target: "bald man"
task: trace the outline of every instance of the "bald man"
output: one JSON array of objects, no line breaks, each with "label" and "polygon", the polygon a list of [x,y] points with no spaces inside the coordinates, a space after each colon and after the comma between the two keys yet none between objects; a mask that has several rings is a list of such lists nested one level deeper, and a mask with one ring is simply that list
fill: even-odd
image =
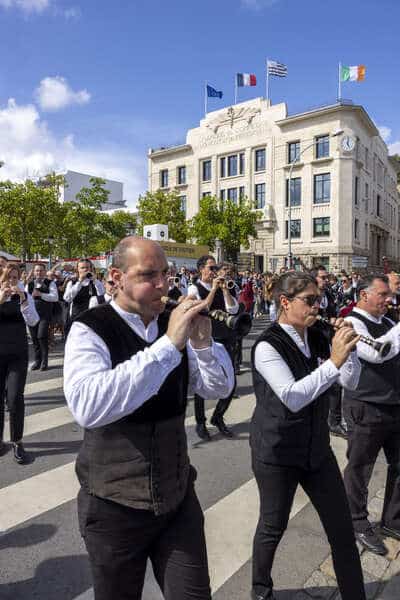
[{"label": "bald man", "polygon": [[113,300],[80,314],[72,326],[65,349],[64,390],[68,404],[75,418],[84,429],[84,438],[77,461],[76,470],[81,486],[78,498],[79,525],[90,557],[96,600],[141,600],[147,560],[151,560],[155,576],[166,600],[211,600],[203,523],[203,516],[194,488],[195,472],[189,461],[184,423],[188,391],[216,399],[227,396],[233,387],[234,377],[230,359],[224,347],[212,341],[210,319],[199,314],[207,302],[187,299],[168,315],[161,300],[168,290],[168,263],[160,244],[140,238],[130,237],[122,240],[115,249],[110,275],[118,292]]}]

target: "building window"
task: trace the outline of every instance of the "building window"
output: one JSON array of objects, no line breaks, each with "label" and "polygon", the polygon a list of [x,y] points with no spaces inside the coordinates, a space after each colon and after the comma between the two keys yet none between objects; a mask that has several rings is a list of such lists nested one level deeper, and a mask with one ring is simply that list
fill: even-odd
[{"label": "building window", "polygon": [[[301,220],[299,219],[292,219],[291,222],[291,238],[300,238],[301,236]],[[286,221],[285,224],[285,236],[287,240],[288,238],[288,221]]]},{"label": "building window", "polygon": [[314,204],[325,203],[330,202],[330,173],[326,173],[322,174],[314,175]]},{"label": "building window", "polygon": [[223,178],[226,176],[226,161],[225,157],[221,157],[223,158],[220,158],[220,177]]},{"label": "building window", "polygon": [[210,197],[211,196],[211,192],[209,191],[205,191],[207,192],[202,192],[202,198]]},{"label": "building window", "polygon": [[294,141],[296,142],[292,142],[288,143],[288,163],[292,163],[299,160],[300,156],[300,141]]},{"label": "building window", "polygon": [[178,185],[181,184],[186,184],[186,168],[185,166],[182,166],[178,167],[178,174],[177,172],[178,178],[177,176],[178,181]]},{"label": "building window", "polygon": [[[301,178],[292,178],[290,181],[291,182],[290,189],[290,196],[291,206],[301,206]],[[289,180],[286,180],[286,206],[289,206]]]},{"label": "building window", "polygon": [[355,179],[354,198],[355,207],[356,206],[358,206],[359,196],[359,179],[356,175]]},{"label": "building window", "polygon": [[240,153],[239,156],[239,172],[242,176],[244,174],[245,170],[245,155],[244,153]]},{"label": "building window", "polygon": [[227,190],[224,189],[220,190],[220,199],[223,201],[225,201],[226,195],[226,191]]},{"label": "building window", "polygon": [[369,170],[369,153],[368,148],[365,148],[365,169],[368,170]]},{"label": "building window", "polygon": [[264,208],[265,204],[265,183],[261,183],[259,184],[255,184],[255,207],[256,209],[260,209]]},{"label": "building window", "polygon": [[202,164],[202,181],[210,181],[211,179],[211,160],[204,160]]},{"label": "building window", "polygon": [[330,136],[326,135],[324,136],[320,136],[316,137],[315,141],[316,145],[316,157],[317,159],[325,157],[329,157],[329,137]]},{"label": "building window", "polygon": [[356,219],[354,221],[354,237],[357,241],[359,238],[359,221],[360,220]]},{"label": "building window", "polygon": [[228,165],[228,176],[236,176],[237,174],[237,155],[232,155],[227,157]]},{"label": "building window", "polygon": [[381,198],[379,194],[377,195],[376,208],[376,214],[379,218],[381,215]]},{"label": "building window", "polygon": [[244,186],[240,186],[239,189],[239,199],[244,199],[245,197],[245,188]]},{"label": "building window", "polygon": [[228,188],[227,193],[227,198],[236,204],[237,204],[237,198],[238,200],[237,193],[237,188]]},{"label": "building window", "polygon": [[185,213],[186,216],[187,204],[187,199],[186,195],[182,195],[180,196],[181,206],[181,211]]},{"label": "building window", "polygon": [[168,169],[165,169],[160,171],[160,186],[161,188],[165,188],[168,187]]},{"label": "building window", "polygon": [[265,149],[259,149],[255,151],[255,170],[256,172],[260,171],[264,171],[266,167],[266,153]]},{"label": "building window", "polygon": [[330,234],[330,217],[321,217],[317,218],[313,218],[313,236],[316,237],[329,236]]},{"label": "building window", "polygon": [[365,223],[365,227],[364,225],[365,231],[365,245],[364,243],[365,248],[368,248],[368,224]]}]

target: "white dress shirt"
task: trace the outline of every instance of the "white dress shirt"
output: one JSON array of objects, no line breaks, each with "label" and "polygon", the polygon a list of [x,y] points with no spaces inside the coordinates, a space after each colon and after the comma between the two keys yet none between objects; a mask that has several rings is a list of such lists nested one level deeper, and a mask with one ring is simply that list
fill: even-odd
[{"label": "white dress shirt", "polygon": [[82,281],[78,280],[77,282],[69,281],[67,284],[63,297],[64,301],[70,304],[69,311],[70,315],[72,315],[72,304],[74,299],[82,288],[88,286],[92,282],[96,289],[97,295],[98,296],[92,295],[89,300],[89,304],[88,308],[92,308],[98,305],[98,301],[97,297],[105,294],[105,289],[103,285],[99,280],[95,279],[90,279],[86,278]]},{"label": "white dress shirt", "polygon": [[[399,322],[385,334],[378,338],[373,338],[380,342],[390,342],[392,346],[390,351],[385,357],[381,357],[373,347],[360,341],[357,345],[357,353],[360,358],[371,363],[380,364],[391,359],[399,353],[400,349],[400,322]],[[351,322],[357,334],[372,337],[363,321],[355,317],[347,316],[345,320]],[[375,318],[367,312],[354,306],[353,311],[358,313],[372,322],[378,324],[382,323],[382,317]]]},{"label": "white dress shirt", "polygon": [[[309,404],[330,387],[333,383],[338,382],[347,389],[356,389],[361,371],[361,365],[356,352],[352,352],[347,360],[341,368],[337,369],[331,359],[326,360],[310,374],[296,381],[291,370],[278,351],[274,349],[272,345],[264,341],[258,344],[255,351],[255,368],[263,376],[274,392],[290,411],[297,412]],[[305,329],[304,342],[293,326],[286,324],[279,324],[292,339],[300,350],[307,358],[311,357],[308,339],[307,329]]]},{"label": "white dress shirt", "polygon": [[[122,310],[113,299],[110,304],[132,329],[138,335],[151,345],[117,366],[113,369],[108,348],[102,339],[90,328],[79,322],[74,322],[69,333],[65,349],[64,372],[64,392],[69,407],[76,421],[82,426],[88,428],[99,427],[118,420],[132,413],[158,392],[166,377],[178,366],[182,359],[182,355],[172,343],[166,334],[156,340],[158,333],[157,318],[145,326],[139,315]],[[189,391],[210,399],[226,398],[234,387],[234,375],[231,361],[224,347],[212,341],[212,346],[202,349],[194,349],[188,342],[187,347],[189,370]]]},{"label": "white dress shirt", "polygon": [[[232,301],[235,303],[230,307],[226,306],[226,301],[225,304],[225,311],[230,314],[234,315],[238,313],[239,307],[237,300],[232,295]],[[198,289],[196,285],[193,284],[188,287],[188,295],[193,296],[200,300],[201,299],[199,293]],[[200,280],[197,282],[202,285],[209,293],[212,288],[212,284],[207,283]]]},{"label": "white dress shirt", "polygon": [[[48,302],[57,302],[59,298],[58,296],[58,292],[57,287],[54,281],[51,281],[49,285],[49,293],[45,293],[41,292],[40,299],[41,299]],[[28,283],[25,287],[25,291],[28,295],[29,293],[29,285]],[[39,280],[34,280],[35,282],[40,283],[42,282]]]},{"label": "white dress shirt", "polygon": [[[37,312],[32,296],[28,293],[26,293],[27,297],[25,303],[20,305],[21,314],[27,326],[33,327],[39,322],[40,318]],[[11,297],[8,297],[5,302],[11,301]],[[21,289],[20,285],[17,286]]]}]

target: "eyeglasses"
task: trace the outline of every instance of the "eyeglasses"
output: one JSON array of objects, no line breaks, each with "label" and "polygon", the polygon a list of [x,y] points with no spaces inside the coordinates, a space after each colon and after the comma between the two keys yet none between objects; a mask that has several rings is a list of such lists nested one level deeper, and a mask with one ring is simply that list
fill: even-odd
[{"label": "eyeglasses", "polygon": [[210,266],[208,267],[210,271],[215,272],[217,272],[219,269],[219,267],[215,265],[214,266]]},{"label": "eyeglasses", "polygon": [[106,283],[110,285],[114,285],[114,284],[113,280],[107,280]]},{"label": "eyeglasses", "polygon": [[312,307],[317,304],[319,305],[322,301],[322,297],[319,295],[310,295],[306,296],[296,296],[292,299],[294,300],[298,299],[303,301],[306,304],[311,307]]}]

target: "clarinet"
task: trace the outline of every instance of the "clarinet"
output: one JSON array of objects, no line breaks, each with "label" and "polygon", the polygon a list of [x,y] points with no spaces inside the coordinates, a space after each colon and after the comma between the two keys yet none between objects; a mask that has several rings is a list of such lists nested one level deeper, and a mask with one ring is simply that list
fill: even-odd
[{"label": "clarinet", "polygon": [[[374,348],[378,353],[381,358],[386,357],[390,351],[392,345],[390,341],[384,342],[380,342],[374,339],[367,336],[361,335],[360,337],[360,341]],[[329,319],[323,317],[317,314],[317,319],[326,325],[334,329],[337,329],[330,323]]]}]

